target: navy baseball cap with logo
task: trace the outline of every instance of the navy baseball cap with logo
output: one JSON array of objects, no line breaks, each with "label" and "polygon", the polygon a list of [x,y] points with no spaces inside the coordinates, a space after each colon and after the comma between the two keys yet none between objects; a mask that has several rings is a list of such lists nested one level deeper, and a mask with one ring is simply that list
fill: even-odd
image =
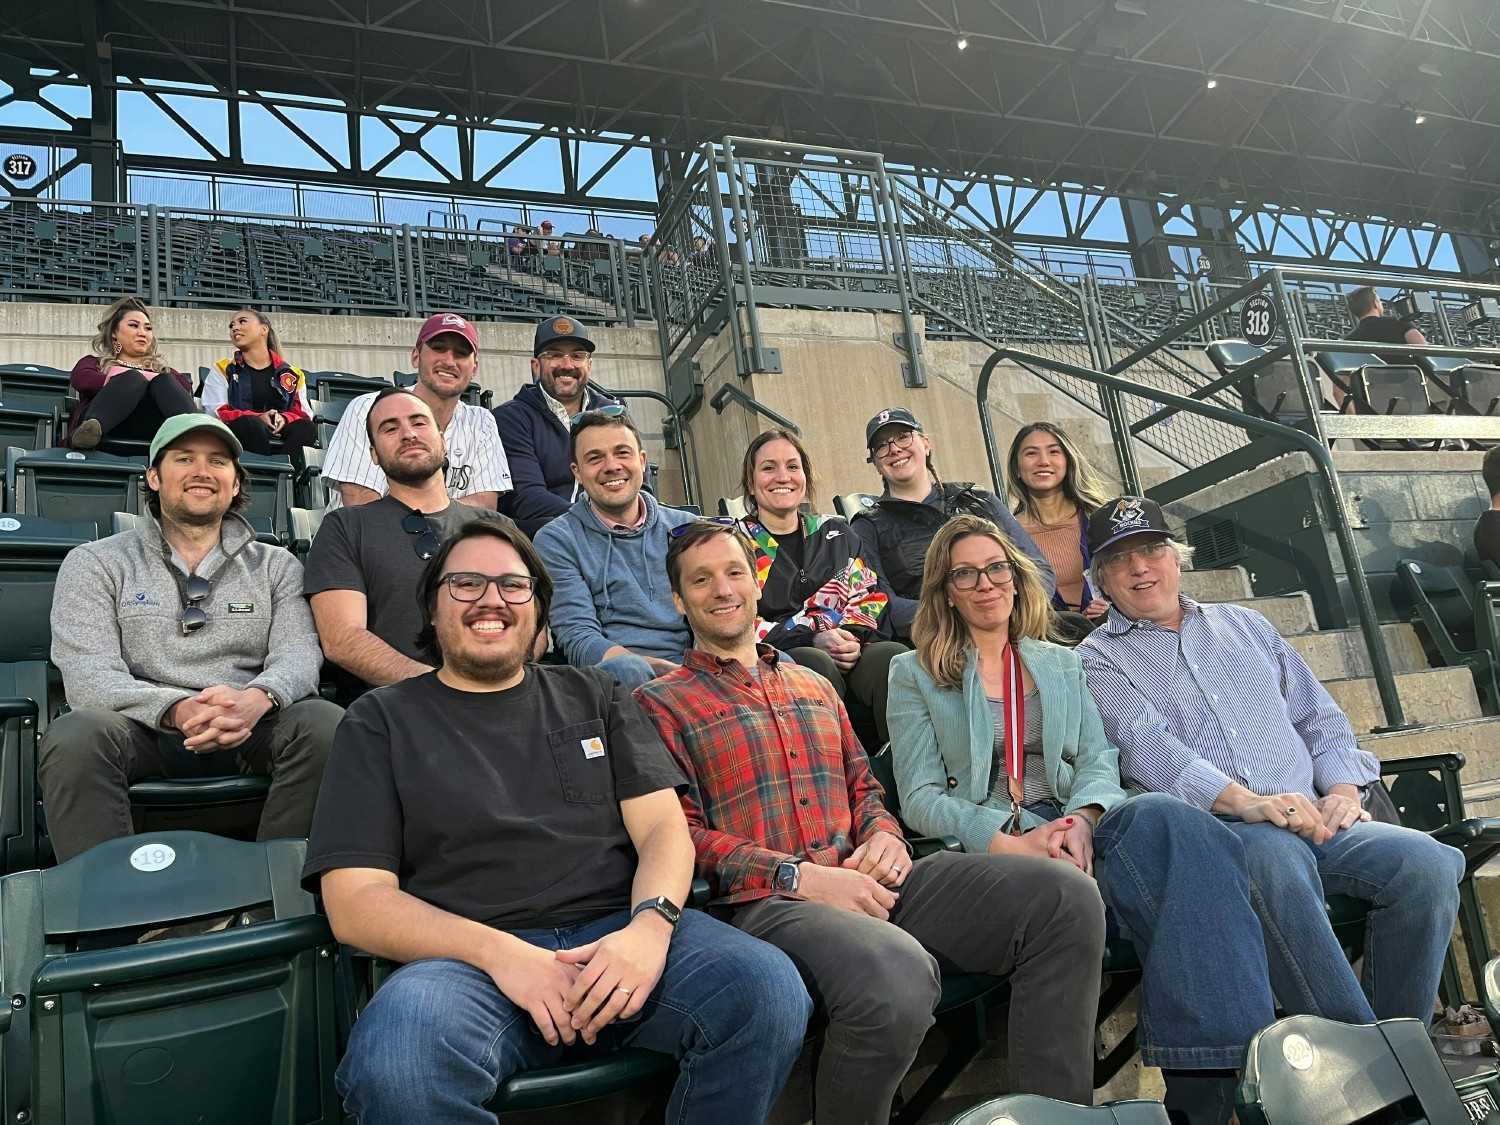
[{"label": "navy baseball cap with logo", "polygon": [[867,424],[866,429],[867,450],[874,447],[876,434],[885,426],[901,426],[917,432],[924,432],[923,427],[911,412],[904,408],[896,407],[882,410],[872,417]]},{"label": "navy baseball cap with logo", "polygon": [[1090,556],[1127,537],[1139,534],[1157,534],[1173,539],[1179,538],[1167,525],[1160,506],[1152,500],[1135,496],[1122,496],[1102,505],[1089,518],[1087,539]]},{"label": "navy baseball cap with logo", "polygon": [[592,354],[596,346],[589,336],[585,327],[571,316],[561,315],[542,321],[536,328],[534,342],[534,356],[538,354],[547,346],[560,340],[569,340],[577,343]]}]

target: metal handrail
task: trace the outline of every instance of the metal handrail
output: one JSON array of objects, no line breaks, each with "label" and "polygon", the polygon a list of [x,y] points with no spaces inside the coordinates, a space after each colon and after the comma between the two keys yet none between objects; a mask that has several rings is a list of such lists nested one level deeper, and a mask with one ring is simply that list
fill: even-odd
[{"label": "metal handrail", "polygon": [[[658,402],[666,408],[679,443],[679,464],[682,471],[685,503],[694,504],[696,500],[689,469],[689,440],[682,416],[674,403],[663,393],[642,389],[611,389],[591,380],[593,387],[604,395],[617,399],[639,398]],[[696,452],[691,450],[694,462],[696,469]]]},{"label": "metal handrail", "polygon": [[1190,413],[1271,436],[1305,452],[1314,460],[1329,510],[1386,721],[1377,731],[1410,729],[1419,724],[1407,723],[1369,588],[1351,530],[1331,453],[1321,440],[1302,430],[1136,383],[1115,375],[1037,356],[1018,349],[1000,348],[983,365],[976,387],[976,404],[996,494],[1004,495],[999,450],[987,404],[990,379],[1000,363],[1009,360],[1027,368],[1038,367],[1089,381],[1116,392],[1143,398]]},{"label": "metal handrail", "polygon": [[803,432],[795,423],[764,405],[733,384],[725,383],[708,403],[717,413],[722,414],[729,400],[737,401],[748,409],[767,418],[779,426],[800,436]]}]

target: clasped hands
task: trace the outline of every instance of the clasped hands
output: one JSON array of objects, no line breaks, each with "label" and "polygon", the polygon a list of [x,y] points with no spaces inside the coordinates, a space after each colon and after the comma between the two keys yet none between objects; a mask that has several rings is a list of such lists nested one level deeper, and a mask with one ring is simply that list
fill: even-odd
[{"label": "clasped hands", "polygon": [[166,714],[167,724],[184,734],[184,748],[194,753],[201,754],[238,746],[249,738],[255,726],[271,708],[270,696],[258,688],[234,689],[220,684],[206,689],[197,695],[177,702]]}]

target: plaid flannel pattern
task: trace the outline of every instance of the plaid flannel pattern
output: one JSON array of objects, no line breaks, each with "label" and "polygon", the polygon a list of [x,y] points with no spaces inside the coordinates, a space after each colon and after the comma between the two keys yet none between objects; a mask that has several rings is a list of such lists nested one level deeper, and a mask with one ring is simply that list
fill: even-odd
[{"label": "plaid flannel pattern", "polygon": [[744,903],[772,895],[775,866],[788,859],[803,859],[835,867],[878,830],[902,837],[900,826],[883,805],[883,794],[831,684],[811,671],[776,659],[775,649],[760,644],[760,675],[755,677],[736,660],[715,658],[699,650],[688,650],[680,669],[637,688],[635,696],[690,781],[682,802],[695,847],[697,872],[711,882],[715,904]]}]

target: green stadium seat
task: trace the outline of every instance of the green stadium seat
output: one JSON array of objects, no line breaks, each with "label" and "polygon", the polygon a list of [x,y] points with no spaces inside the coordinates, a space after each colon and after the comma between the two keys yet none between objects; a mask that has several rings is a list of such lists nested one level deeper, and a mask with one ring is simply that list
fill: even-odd
[{"label": "green stadium seat", "polygon": [[1350,1125],[1357,1122],[1378,1121],[1383,1125],[1459,1123],[1470,1119],[1420,1020],[1392,1019],[1369,1025],[1348,1025],[1304,1014],[1286,1018],[1255,1034],[1248,1047],[1235,1101],[1240,1125]]},{"label": "green stadium seat", "polygon": [[1488,715],[1500,710],[1500,666],[1500,582],[1473,583],[1461,569],[1410,558],[1398,560],[1395,577],[1411,602],[1417,616],[1446,666],[1468,668],[1473,676],[1479,699]]},{"label": "green stadium seat", "polygon": [[0,388],[3,388],[5,406],[22,406],[34,409],[58,409],[62,417],[66,417],[76,402],[76,397],[71,388],[70,373],[59,369],[33,364],[0,364]]},{"label": "green stadium seat", "polygon": [[93,522],[100,536],[108,533],[111,514],[117,511],[134,512],[142,511],[141,485],[146,470],[145,458],[124,458],[92,451],[86,453],[58,448],[31,450],[12,448],[7,450],[7,506],[14,513],[40,516],[61,522]]},{"label": "green stadium seat", "polygon": [[0,662],[43,661],[50,659],[51,639],[50,614],[57,571],[65,555],[76,545],[98,538],[97,529],[93,522],[62,523],[31,515],[0,515],[0,605],[3,609],[4,628],[0,630]]},{"label": "green stadium seat", "polygon": [[327,491],[321,477],[325,456],[325,449],[316,445],[303,448],[303,465],[297,472],[294,480],[293,497],[295,506],[305,509],[322,509],[327,507]]},{"label": "green stadium seat", "polygon": [[851,519],[862,511],[867,511],[873,508],[880,497],[878,495],[857,492],[835,496],[834,501],[835,513],[846,519]]},{"label": "green stadium seat", "polygon": [[718,504],[718,515],[742,519],[747,518],[748,510],[743,499],[739,497],[732,498],[720,498]]},{"label": "green stadium seat", "polygon": [[293,496],[295,469],[287,456],[261,455],[246,452],[239,459],[250,480],[249,505],[240,511],[262,535],[269,532],[277,543],[284,545],[290,542],[290,510],[293,505]]},{"label": "green stadium seat", "polygon": [[1029,1094],[1013,1094],[989,1101],[966,1111],[953,1118],[949,1125],[1171,1125],[1164,1106],[1161,1102],[1139,1100],[1117,1101],[1086,1107]]},{"label": "green stadium seat", "polygon": [[[163,1125],[210,1120],[217,1125],[331,1125],[342,1120],[333,1078],[337,1042],[333,942],[327,923],[298,883],[306,843],[296,839],[247,844],[192,832],[114,839],[48,871],[23,871],[0,878],[0,938],[10,1002],[0,1012],[6,1120],[102,1125],[107,1122],[150,1122]],[[268,905],[275,917],[265,922],[135,944],[133,935],[150,928]],[[90,949],[123,933],[130,944]]]},{"label": "green stadium seat", "polygon": [[306,385],[322,407],[337,402],[345,403],[361,395],[382,389],[390,384],[386,380],[362,376],[347,372],[328,371],[306,373]]},{"label": "green stadium seat", "polygon": [[0,409],[0,443],[7,447],[15,447],[31,450],[44,449],[53,446],[61,427],[59,411],[56,407],[44,408],[25,405],[2,405]]},{"label": "green stadium seat", "polygon": [[291,537],[290,549],[305,565],[312,541],[321,525],[325,512],[324,508],[313,509],[294,507],[291,511],[290,533]]}]

